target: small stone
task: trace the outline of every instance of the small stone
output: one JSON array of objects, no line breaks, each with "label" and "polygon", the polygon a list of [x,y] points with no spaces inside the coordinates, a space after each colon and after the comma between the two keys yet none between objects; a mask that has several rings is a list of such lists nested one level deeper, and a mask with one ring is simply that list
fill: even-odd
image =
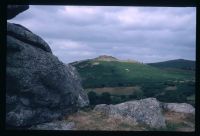
[{"label": "small stone", "polygon": [[163,103],[163,109],[168,111],[177,112],[188,114],[193,114],[194,116],[195,112],[195,108],[191,105],[186,103]]}]

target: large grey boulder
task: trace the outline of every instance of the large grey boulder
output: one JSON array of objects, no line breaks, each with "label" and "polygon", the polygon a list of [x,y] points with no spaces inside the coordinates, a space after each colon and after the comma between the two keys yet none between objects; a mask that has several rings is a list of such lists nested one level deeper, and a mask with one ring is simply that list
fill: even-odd
[{"label": "large grey boulder", "polygon": [[27,5],[8,5],[7,8],[7,19],[11,19],[18,15],[20,13],[28,9],[30,7]]},{"label": "large grey boulder", "polygon": [[51,121],[58,118],[61,118],[75,111],[80,107],[88,105],[89,101],[87,95],[81,86],[81,81],[76,71],[72,66],[63,64],[57,57],[53,55],[50,48],[47,43],[38,36],[34,34],[26,28],[22,26],[14,24],[8,23],[7,26],[8,33],[7,34],[7,56],[6,79],[6,125],[9,127],[28,127],[34,125]]},{"label": "large grey boulder", "polygon": [[167,111],[177,112],[182,113],[189,114],[193,114],[194,116],[195,112],[195,108],[191,105],[186,103],[163,103],[162,106],[163,104],[163,109]]},{"label": "large grey boulder", "polygon": [[164,116],[162,114],[162,110],[159,101],[158,101],[154,98],[146,98],[148,99],[144,99],[126,102],[115,105],[109,105],[103,104],[97,105],[93,110],[101,112],[107,115],[122,118],[127,120],[131,120],[134,124],[140,123],[138,124],[143,124],[147,125],[152,128],[161,128],[166,127]]}]

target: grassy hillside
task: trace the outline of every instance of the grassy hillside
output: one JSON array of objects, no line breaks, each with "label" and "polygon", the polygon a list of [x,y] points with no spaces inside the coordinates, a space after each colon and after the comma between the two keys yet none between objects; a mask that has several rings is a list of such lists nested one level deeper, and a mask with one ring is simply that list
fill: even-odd
[{"label": "grassy hillside", "polygon": [[124,62],[113,61],[109,62],[105,61],[83,61],[85,62],[78,63],[74,65],[76,67],[82,78],[84,88],[108,87],[123,86],[131,86],[141,84],[146,84],[157,83],[166,81],[185,80],[190,80],[194,78],[194,72],[192,71],[181,71],[175,70],[177,71],[165,70],[160,69],[147,65],[138,63]]},{"label": "grassy hillside", "polygon": [[195,99],[191,99],[195,97],[195,71],[190,70],[176,69],[164,69],[158,68],[148,65],[135,62],[117,61],[101,61],[93,59],[94,60],[89,60],[73,63],[71,64],[76,67],[82,79],[83,88],[84,87],[88,93],[91,103],[94,105],[102,103],[110,103],[115,104],[134,99],[138,99],[150,97],[154,97],[161,101],[166,102],[186,102],[195,105]]},{"label": "grassy hillside", "polygon": [[148,63],[148,65],[160,68],[171,68],[176,69],[191,70],[195,70],[195,61],[181,59],[177,59],[175,60],[171,60],[162,62],[152,63]]}]

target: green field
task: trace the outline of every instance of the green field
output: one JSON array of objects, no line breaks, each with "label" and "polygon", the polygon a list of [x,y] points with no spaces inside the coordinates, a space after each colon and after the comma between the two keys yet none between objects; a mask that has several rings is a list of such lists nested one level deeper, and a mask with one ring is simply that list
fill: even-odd
[{"label": "green field", "polygon": [[[137,98],[154,97],[162,101],[171,102],[186,102],[190,103],[194,105],[194,101],[189,97],[195,94],[195,71],[191,70],[175,69],[171,68],[163,69],[155,67],[145,64],[134,62],[110,61],[101,61],[89,60],[87,61],[83,61],[79,63],[73,64],[77,69],[82,79],[82,84],[85,89],[95,92],[99,95],[106,92],[110,93],[111,96],[118,97],[119,101],[120,102]],[[133,89],[129,89],[139,85],[141,92],[139,93],[140,97],[134,96],[139,94],[133,94]],[[125,88],[118,89],[123,86]]]},{"label": "green field", "polygon": [[152,66],[147,65],[138,63],[122,62],[115,61],[111,62],[101,61],[96,62],[90,61],[86,61],[73,65],[76,67],[82,78],[83,86],[85,88],[107,87],[124,86],[132,86],[140,84],[149,84],[163,82],[193,80],[194,80],[194,71],[190,71],[178,70],[174,71],[170,70],[164,70],[152,67]]},{"label": "green field", "polygon": [[87,88],[86,91],[89,92],[94,91],[95,93],[100,94],[107,92],[111,94],[112,95],[131,95],[137,91],[139,91],[142,89],[138,86],[134,86],[136,87],[130,86],[132,87],[110,87],[96,88]]}]

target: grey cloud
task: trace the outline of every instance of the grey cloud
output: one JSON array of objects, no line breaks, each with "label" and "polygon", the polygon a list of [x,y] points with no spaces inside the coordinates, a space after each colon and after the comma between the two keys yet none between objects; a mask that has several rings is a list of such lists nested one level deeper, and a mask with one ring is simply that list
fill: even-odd
[{"label": "grey cloud", "polygon": [[59,59],[66,63],[78,60],[93,58],[103,54],[112,55],[115,57],[122,59],[135,59],[139,61],[146,62],[164,61],[165,60],[181,58],[195,60],[195,31],[196,15],[195,8],[178,8],[146,7],[89,7],[57,6],[30,6],[30,9],[16,17],[11,22],[19,23],[25,26],[48,42],[54,54],[58,56]]}]

